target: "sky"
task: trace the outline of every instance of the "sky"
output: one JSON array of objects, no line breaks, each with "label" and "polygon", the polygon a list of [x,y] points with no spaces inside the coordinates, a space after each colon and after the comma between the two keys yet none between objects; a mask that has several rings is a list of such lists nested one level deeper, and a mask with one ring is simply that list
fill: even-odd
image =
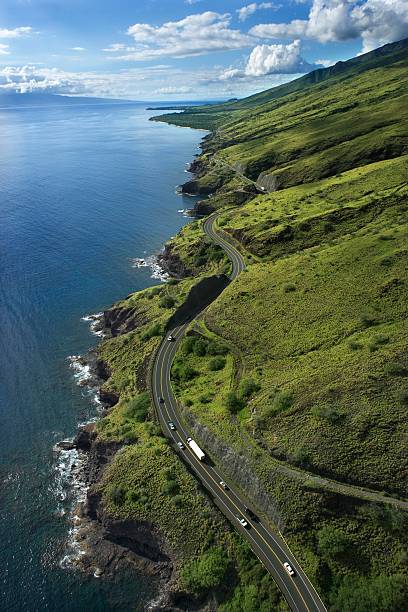
[{"label": "sky", "polygon": [[247,2],[240,0],[0,0],[0,92],[11,91],[21,93],[42,92],[151,101],[158,100],[211,100],[245,96],[289,81],[316,68],[329,66],[340,60],[345,60],[387,43],[408,37],[408,0],[275,0],[271,2]]}]

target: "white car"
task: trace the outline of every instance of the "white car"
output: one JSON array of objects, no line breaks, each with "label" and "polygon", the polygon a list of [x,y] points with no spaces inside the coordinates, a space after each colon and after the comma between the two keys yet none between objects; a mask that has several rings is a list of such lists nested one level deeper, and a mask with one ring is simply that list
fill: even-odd
[{"label": "white car", "polygon": [[185,447],[183,443],[182,442],[178,442],[177,444],[180,449],[183,450],[185,449]]},{"label": "white car", "polygon": [[283,565],[288,574],[293,577],[294,575],[295,577],[295,572],[291,566],[288,562],[284,562]]},{"label": "white car", "polygon": [[169,342],[173,342],[175,338],[171,335],[169,335],[167,339]]},{"label": "white car", "polygon": [[228,486],[227,485],[224,481],[220,481],[219,484],[223,489],[228,490]]},{"label": "white car", "polygon": [[176,430],[176,426],[175,426],[174,422],[170,421],[169,423],[168,421],[168,425],[170,429],[171,430]]},{"label": "white car", "polygon": [[248,522],[242,517],[238,515],[236,515],[236,517],[238,521],[244,528],[248,528],[249,526]]}]

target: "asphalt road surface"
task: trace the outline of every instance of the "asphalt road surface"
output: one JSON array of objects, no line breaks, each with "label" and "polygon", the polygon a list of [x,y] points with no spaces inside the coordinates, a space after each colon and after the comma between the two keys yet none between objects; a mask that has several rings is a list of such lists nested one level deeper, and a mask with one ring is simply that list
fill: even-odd
[{"label": "asphalt road surface", "polygon": [[[175,450],[180,454],[222,512],[247,541],[253,551],[273,577],[292,611],[325,611],[326,609],[318,594],[281,537],[270,529],[260,518],[253,520],[246,514],[246,504],[237,488],[223,473],[221,465],[214,465],[207,460],[200,461],[189,447],[186,441],[188,437],[195,437],[186,428],[179,411],[176,399],[172,391],[170,379],[171,367],[178,347],[184,336],[186,330],[191,320],[168,331],[157,353],[152,370],[152,393],[158,417],[164,434],[170,439]],[[231,281],[245,269],[245,263],[241,253],[218,233],[214,227],[217,212],[207,218],[203,224],[204,231],[212,240],[223,248],[232,262]],[[295,572],[295,576],[290,576],[284,567],[284,562],[288,562]],[[244,517],[248,524],[247,529],[239,523],[237,516]],[[182,442],[185,446],[184,451],[178,447],[177,442]],[[222,487],[220,481],[227,483],[228,489]],[[169,422],[174,423],[174,430],[169,427]],[[169,335],[173,337],[173,341],[168,340]],[[255,512],[257,508],[249,508]]]}]

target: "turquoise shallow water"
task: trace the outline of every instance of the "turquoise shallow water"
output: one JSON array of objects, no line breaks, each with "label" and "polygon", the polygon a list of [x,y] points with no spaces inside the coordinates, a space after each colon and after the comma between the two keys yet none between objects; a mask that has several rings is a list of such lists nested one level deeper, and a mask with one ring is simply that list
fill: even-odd
[{"label": "turquoise shallow water", "polygon": [[57,610],[62,611],[138,610],[157,591],[153,581],[138,574],[122,576],[112,581],[96,580],[59,566],[67,550],[68,521],[66,511],[72,501],[58,472],[52,448],[56,441],[73,435],[79,422],[92,418],[96,408],[84,391],[76,385],[67,356],[83,353],[97,341],[81,318],[104,308],[130,292],[154,283],[147,268],[132,269],[131,259],[152,254],[187,221],[177,212],[192,203],[175,194],[175,186],[187,179],[183,169],[196,153],[202,133],[147,121],[150,114],[142,105],[108,105],[97,106],[0,110],[0,366],[1,384],[0,407],[0,525],[1,609],[17,611]]}]

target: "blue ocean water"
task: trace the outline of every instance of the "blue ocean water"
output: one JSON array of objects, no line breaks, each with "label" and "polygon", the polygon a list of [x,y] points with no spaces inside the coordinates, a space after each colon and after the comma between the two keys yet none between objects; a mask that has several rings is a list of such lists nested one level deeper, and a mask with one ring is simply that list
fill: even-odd
[{"label": "blue ocean water", "polygon": [[155,594],[156,584],[149,578],[136,574],[118,577],[110,581],[82,576],[79,572],[59,567],[67,547],[68,519],[61,513],[63,492],[52,446],[59,440],[74,435],[78,422],[90,419],[95,409],[84,391],[75,384],[67,356],[84,353],[96,340],[80,317],[97,312],[133,291],[153,284],[148,268],[133,269],[131,259],[155,253],[186,221],[177,211],[192,204],[175,194],[175,186],[187,179],[183,167],[195,155],[202,133],[147,121],[151,113],[141,105],[105,105],[100,106],[19,108],[0,111],[0,357],[1,388],[0,401],[0,609],[19,612],[44,610],[77,611],[138,610]]}]

